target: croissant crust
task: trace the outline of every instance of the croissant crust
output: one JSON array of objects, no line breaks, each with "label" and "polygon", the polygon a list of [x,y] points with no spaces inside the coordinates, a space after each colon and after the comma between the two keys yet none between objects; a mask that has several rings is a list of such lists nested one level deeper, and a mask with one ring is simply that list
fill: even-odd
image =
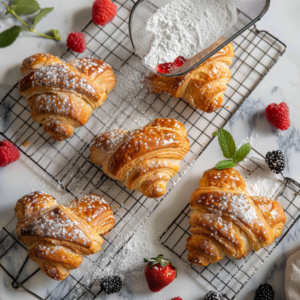
[{"label": "croissant crust", "polygon": [[102,166],[105,174],[114,179],[123,181],[121,182],[130,189],[138,190],[146,196],[154,198],[160,197],[164,194],[168,180],[175,175],[179,168],[180,162],[189,150],[189,143],[186,130],[183,124],[172,119],[166,119],[162,118],[153,121],[144,127],[130,132],[118,129],[102,133],[95,138],[91,148],[91,152],[90,157],[92,162]]},{"label": "croissant crust", "polygon": [[227,85],[231,78],[231,73],[229,67],[231,65],[234,52],[232,42],[225,47],[202,64],[197,68],[189,73],[178,77],[166,77],[155,74],[151,74],[145,78],[145,83],[152,92],[157,93],[166,92],[175,97],[181,98],[192,106],[209,113],[218,109],[222,106],[224,94],[227,87]]},{"label": "croissant crust", "polygon": [[188,238],[186,247],[189,253],[188,260],[192,263],[201,266],[205,266],[209,264],[218,262],[225,257],[240,259],[244,257],[252,250],[256,251],[273,243],[276,238],[280,236],[286,221],[286,217],[282,207],[277,201],[262,197],[250,197],[245,182],[239,172],[232,168],[219,171],[214,169],[205,172],[199,184],[199,188],[193,193],[190,202],[191,209],[190,222],[192,236]]},{"label": "croissant crust", "polygon": [[95,194],[91,194],[70,203],[69,208],[58,204],[52,196],[42,192],[35,192],[25,196],[18,200],[15,208],[15,212],[18,220],[16,231],[18,239],[28,247],[29,257],[40,266],[41,270],[48,276],[56,280],[63,280],[69,275],[69,271],[79,267],[84,257],[84,256],[96,253],[102,249],[102,244],[105,242],[101,236],[109,232],[114,225],[115,221],[111,207],[107,204],[103,198]]},{"label": "croissant crust", "polygon": [[19,91],[28,101],[31,111],[32,118],[37,122],[43,125],[44,130],[50,134],[52,139],[60,141],[71,137],[75,128],[82,126],[87,123],[93,111],[104,103],[108,94],[114,87],[116,82],[113,70],[109,65],[98,59],[94,58],[75,59],[68,63],[64,63],[58,58],[50,54],[36,54],[24,60],[21,69],[22,77],[19,83]]}]

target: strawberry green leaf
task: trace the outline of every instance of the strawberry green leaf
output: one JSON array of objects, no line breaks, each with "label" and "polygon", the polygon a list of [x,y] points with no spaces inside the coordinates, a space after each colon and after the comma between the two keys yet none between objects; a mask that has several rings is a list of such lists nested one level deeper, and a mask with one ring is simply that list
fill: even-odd
[{"label": "strawberry green leaf", "polygon": [[60,35],[59,30],[51,29],[50,31],[53,35],[56,40],[61,40],[61,36]]},{"label": "strawberry green leaf", "polygon": [[225,160],[218,162],[215,167],[216,170],[221,170],[234,167],[236,166],[236,163],[232,161],[228,160]]},{"label": "strawberry green leaf", "polygon": [[247,144],[243,144],[236,152],[233,158],[235,162],[239,162],[245,159],[250,152],[251,151],[251,147],[250,143],[245,143]]},{"label": "strawberry green leaf", "polygon": [[150,268],[152,268],[157,264],[159,264],[159,261],[154,261],[156,262],[152,262],[150,265]]},{"label": "strawberry green leaf", "polygon": [[164,259],[162,259],[160,260],[160,264],[163,268],[164,267],[168,266],[169,263],[170,262]]},{"label": "strawberry green leaf", "polygon": [[24,15],[28,15],[34,13],[40,9],[40,7],[37,1],[33,0],[14,0],[10,8],[15,11],[16,14]]},{"label": "strawberry green leaf", "polygon": [[50,8],[45,8],[40,10],[38,14],[37,14],[33,20],[33,28],[35,28],[38,23],[51,12],[54,10],[54,7]]},{"label": "strawberry green leaf", "polygon": [[2,48],[6,47],[10,45],[15,41],[18,36],[20,32],[26,30],[25,28],[18,26],[14,26],[4,31],[0,34],[0,48]]},{"label": "strawberry green leaf", "polygon": [[218,133],[218,140],[222,151],[225,158],[232,158],[234,155],[236,151],[236,146],[233,138],[231,134],[226,130],[221,128]]},{"label": "strawberry green leaf", "polygon": [[153,258],[152,259],[148,259],[144,258],[144,262],[154,262],[157,260]]}]

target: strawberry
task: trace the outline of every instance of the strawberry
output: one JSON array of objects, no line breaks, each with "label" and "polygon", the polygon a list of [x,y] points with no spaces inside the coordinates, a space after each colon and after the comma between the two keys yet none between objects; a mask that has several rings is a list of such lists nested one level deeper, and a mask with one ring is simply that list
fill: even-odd
[{"label": "strawberry", "polygon": [[164,258],[163,259],[163,255],[159,255],[158,257],[149,259],[144,259],[144,261],[148,263],[145,269],[145,275],[150,291],[154,292],[158,292],[160,291],[168,285],[176,278],[177,274],[177,269],[172,263],[172,262]]}]

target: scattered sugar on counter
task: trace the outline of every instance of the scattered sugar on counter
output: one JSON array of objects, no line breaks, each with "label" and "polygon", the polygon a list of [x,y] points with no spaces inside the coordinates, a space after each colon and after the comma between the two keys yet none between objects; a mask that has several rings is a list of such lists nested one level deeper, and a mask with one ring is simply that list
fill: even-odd
[{"label": "scattered sugar on counter", "polygon": [[[153,35],[153,41],[150,51],[143,59],[143,63],[152,70],[156,70],[157,65],[168,62],[173,62],[177,57],[182,56],[187,60],[208,47],[224,34],[237,20],[236,6],[233,0],[172,0],[158,10],[148,21],[146,27],[147,33]],[[138,55],[143,56],[140,52]]]}]

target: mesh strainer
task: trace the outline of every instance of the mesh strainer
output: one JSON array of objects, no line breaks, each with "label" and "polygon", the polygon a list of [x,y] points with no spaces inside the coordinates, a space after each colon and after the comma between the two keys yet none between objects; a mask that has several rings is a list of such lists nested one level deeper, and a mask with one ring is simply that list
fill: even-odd
[{"label": "mesh strainer", "polygon": [[[235,24],[221,37],[209,47],[188,60],[183,66],[174,70],[168,74],[159,74],[161,75],[171,77],[180,76],[185,74],[197,67],[214,54],[220,50],[239,35],[259,20],[267,11],[270,4],[270,0],[235,0],[238,18]],[[167,4],[171,0],[138,0],[132,9],[129,22],[130,34],[131,41],[138,57],[141,59],[146,56],[150,49],[153,36],[145,30],[148,19],[161,7]]]}]

